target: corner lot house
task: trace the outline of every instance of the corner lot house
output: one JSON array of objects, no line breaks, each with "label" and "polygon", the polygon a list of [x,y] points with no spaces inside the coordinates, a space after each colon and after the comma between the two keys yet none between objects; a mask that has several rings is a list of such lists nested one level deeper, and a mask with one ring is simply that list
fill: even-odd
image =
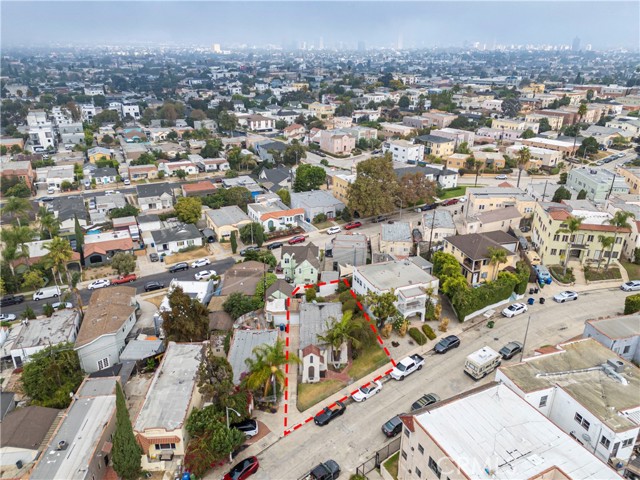
[{"label": "corner lot house", "polygon": [[189,438],[185,427],[186,421],[193,408],[201,406],[201,396],[198,390],[196,380],[197,371],[202,357],[203,345],[196,343],[179,344],[170,342],[160,365],[155,374],[146,396],[142,407],[135,421],[133,431],[143,451],[141,468],[156,471],[166,469],[166,462],[171,461],[174,457],[183,458]]},{"label": "corner lot house", "polygon": [[136,287],[115,286],[96,290],[92,295],[89,303],[85,309],[84,319],[76,340],[75,349],[78,353],[81,366],[86,373],[90,373],[105,369],[120,362],[119,355],[125,347],[125,340],[135,324],[137,318],[136,312],[139,307],[135,299]]}]

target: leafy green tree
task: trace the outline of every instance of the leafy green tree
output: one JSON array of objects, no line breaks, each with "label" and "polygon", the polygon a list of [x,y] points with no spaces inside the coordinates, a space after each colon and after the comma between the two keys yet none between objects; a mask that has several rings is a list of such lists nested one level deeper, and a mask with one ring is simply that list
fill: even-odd
[{"label": "leafy green tree", "polygon": [[385,324],[393,322],[400,315],[394,303],[398,300],[393,290],[390,291],[381,294],[377,294],[372,291],[367,294],[366,298],[366,302],[369,307],[371,312],[377,319],[378,328],[382,328]]},{"label": "leafy green tree", "polygon": [[247,296],[239,292],[233,292],[223,304],[223,310],[231,316],[235,320],[243,315],[259,308],[259,304],[254,297]]},{"label": "leafy green tree", "polygon": [[175,171],[175,176],[179,178],[180,180],[184,180],[187,176],[188,175],[186,171],[182,169],[178,169],[180,170]]},{"label": "leafy green tree", "polygon": [[196,197],[179,197],[174,208],[178,219],[185,223],[195,224],[201,219],[202,213],[202,202],[200,198]]},{"label": "leafy green tree", "polygon": [[168,296],[170,310],[162,313],[163,322],[162,326],[166,336],[165,342],[198,342],[206,340],[209,335],[209,320],[207,307],[202,304],[198,301],[189,297],[180,287],[176,287]]},{"label": "leafy green tree", "polygon": [[24,288],[31,290],[36,290],[43,287],[45,283],[45,281],[40,271],[36,270],[31,270],[24,274],[22,282]]},{"label": "leafy green tree", "polygon": [[136,266],[136,259],[135,255],[123,252],[117,252],[113,257],[111,261],[111,267],[120,275],[127,275],[131,273],[135,270]]},{"label": "leafy green tree", "polygon": [[350,210],[358,212],[361,217],[368,217],[390,212],[395,208],[395,200],[397,196],[398,186],[390,154],[383,157],[373,157],[357,164],[357,178],[351,185],[348,192],[348,202]]},{"label": "leafy green tree", "polygon": [[405,95],[404,95],[399,99],[398,104],[398,106],[403,109],[407,109],[410,105],[410,99]]},{"label": "leafy green tree", "polygon": [[124,207],[120,208],[113,209],[109,214],[110,218],[114,219],[117,218],[122,218],[130,216],[137,216],[140,212],[138,208],[130,204],[126,204]]},{"label": "leafy green tree", "polygon": [[578,200],[582,200],[586,199],[587,195],[587,191],[585,189],[581,189],[578,194],[577,197]]},{"label": "leafy green tree", "polygon": [[230,242],[232,250],[232,253],[235,254],[237,250],[237,245],[236,232],[235,230],[231,232],[230,238]]},{"label": "leafy green tree", "polygon": [[552,202],[559,203],[563,200],[567,200],[571,199],[571,192],[566,188],[564,186],[560,186],[555,192],[552,199]]},{"label": "leafy green tree", "polygon": [[507,98],[503,100],[501,107],[504,114],[509,117],[517,117],[521,107],[520,101],[515,98]]},{"label": "leafy green tree", "polygon": [[284,188],[280,188],[276,193],[280,198],[285,205],[290,206],[291,204],[291,196],[289,190]]},{"label": "leafy green tree", "polygon": [[115,140],[114,139],[111,135],[107,134],[106,134],[101,138],[103,144],[109,145],[113,144]]},{"label": "leafy green tree", "polygon": [[290,165],[296,165],[301,160],[306,158],[306,151],[303,145],[302,145],[294,139],[293,143],[286,146],[282,154],[282,160],[285,164]]},{"label": "leafy green tree", "polygon": [[577,153],[579,156],[586,157],[586,155],[592,155],[598,152],[599,144],[597,140],[593,137],[588,137],[583,140],[580,147],[578,148]]},{"label": "leafy green tree", "polygon": [[218,116],[218,126],[222,132],[229,132],[234,131],[238,124],[237,118],[234,114],[227,111],[222,111]]},{"label": "leafy green tree", "polygon": [[548,119],[549,118],[544,117],[540,119],[539,126],[539,133],[544,133],[544,132],[552,130],[552,128]]},{"label": "leafy green tree", "polygon": [[6,196],[16,197],[24,199],[30,197],[32,192],[24,181],[20,181],[6,190]]},{"label": "leafy green tree", "polygon": [[331,358],[335,368],[338,368],[340,364],[340,349],[345,342],[349,350],[359,350],[362,345],[363,334],[366,329],[366,325],[361,322],[356,322],[353,318],[353,311],[347,310],[342,316],[340,320],[331,317],[326,323],[325,333],[322,335],[316,335],[321,342],[331,345],[332,349],[332,353]]},{"label": "leafy green tree", "polygon": [[74,231],[76,243],[76,247],[77,251],[81,252],[81,256],[82,255],[84,243],[84,232],[81,227],[78,218],[76,214],[74,217]]},{"label": "leafy green tree", "polygon": [[[301,363],[300,359],[294,354],[285,355],[284,346],[284,342],[279,338],[274,345],[263,344],[253,349],[254,358],[250,358],[246,359],[246,363],[249,369],[249,374],[244,378],[244,383],[250,390],[255,391],[262,389],[263,398],[267,397],[270,388],[273,382],[275,382],[277,391],[282,392],[285,380],[285,375],[281,367],[287,364],[297,364]],[[271,392],[274,396],[278,392]]]},{"label": "leafy green tree", "polygon": [[265,234],[263,225],[257,222],[252,222],[252,223],[245,225],[239,229],[240,238],[245,245],[247,245],[255,243],[260,248],[264,242],[264,236]]},{"label": "leafy green tree", "polygon": [[521,134],[521,138],[526,139],[532,138],[536,136],[535,132],[530,128],[528,128]]},{"label": "leafy green tree", "polygon": [[273,273],[268,272],[263,276],[262,280],[258,283],[256,287],[256,291],[254,297],[256,300],[262,304],[264,304],[265,294],[266,290],[277,281],[277,276]]},{"label": "leafy green tree", "polygon": [[399,181],[399,197],[401,201],[401,206],[406,207],[423,203],[432,203],[433,200],[436,194],[436,187],[435,182],[428,180],[424,174],[417,171],[416,173],[408,174],[402,176]]},{"label": "leafy green tree", "polygon": [[246,252],[244,257],[244,261],[257,261],[265,264],[270,267],[275,267],[277,263],[275,256],[269,251],[265,250],[253,250]]},{"label": "leafy green tree", "polygon": [[134,435],[123,391],[120,382],[116,382],[116,423],[113,441],[112,459],[114,469],[119,476],[125,480],[134,480],[139,478],[141,473],[141,459],[142,451]]},{"label": "leafy green tree", "polygon": [[308,164],[302,164],[296,169],[293,187],[294,192],[305,192],[319,189],[326,182],[326,171],[321,167]]},{"label": "leafy green tree", "polygon": [[29,362],[24,365],[22,376],[22,381],[25,392],[32,400],[32,404],[52,408],[65,408],[69,405],[71,400],[70,393],[75,392],[82,381],[83,375],[77,353],[71,343],[64,343],[48,347],[30,356]]},{"label": "leafy green tree", "polygon": [[560,173],[558,184],[563,185],[565,185],[567,181],[568,172],[564,172],[562,173]]},{"label": "leafy green tree", "polygon": [[209,345],[209,347],[199,364],[197,380],[199,391],[202,394],[205,401],[210,402],[216,407],[224,406],[226,398],[232,395],[235,391],[235,387],[233,381],[233,371],[231,365],[226,358],[216,355]]},{"label": "leafy green tree", "polygon": [[204,158],[217,158],[220,154],[224,147],[220,139],[217,138],[206,142],[205,147],[201,150],[200,155]]},{"label": "leafy green tree", "polygon": [[55,311],[55,310],[51,304],[47,303],[43,305],[43,313],[46,317],[50,318],[53,314]]}]

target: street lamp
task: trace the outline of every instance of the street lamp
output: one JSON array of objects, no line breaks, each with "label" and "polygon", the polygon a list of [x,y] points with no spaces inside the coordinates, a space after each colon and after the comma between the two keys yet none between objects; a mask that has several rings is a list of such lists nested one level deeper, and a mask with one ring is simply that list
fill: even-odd
[{"label": "street lamp", "polygon": [[[242,415],[234,409],[229,407],[225,407],[227,428],[229,429],[230,427],[229,410],[233,411],[238,417],[242,417]],[[229,455],[229,462],[232,463],[232,452],[230,452]]]}]

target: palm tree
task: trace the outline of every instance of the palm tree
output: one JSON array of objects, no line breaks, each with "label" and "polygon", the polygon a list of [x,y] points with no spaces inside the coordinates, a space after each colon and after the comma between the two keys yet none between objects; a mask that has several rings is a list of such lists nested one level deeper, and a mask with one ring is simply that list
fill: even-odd
[{"label": "palm tree", "polygon": [[579,124],[582,120],[584,116],[587,112],[587,107],[586,103],[581,103],[578,109],[578,120],[576,123],[576,128],[574,140],[573,151],[575,152],[576,145],[577,141],[577,139],[580,129]]},{"label": "palm tree", "polygon": [[21,225],[20,218],[26,216],[28,212],[33,208],[27,199],[16,197],[9,197],[6,201],[4,205],[1,210],[2,214],[9,214],[12,218],[17,220],[19,226]]},{"label": "palm tree", "polygon": [[13,227],[10,231],[16,246],[18,248],[19,256],[25,258],[28,266],[30,265],[29,256],[29,248],[27,244],[33,240],[35,232],[27,226],[19,226],[17,227]]},{"label": "palm tree", "polygon": [[[250,358],[244,360],[249,368],[249,373],[244,381],[247,387],[253,391],[263,387],[263,397],[266,397],[271,383],[274,382],[282,388],[285,381],[285,375],[280,367],[287,364],[301,363],[299,358],[290,352],[287,359],[284,349],[284,342],[279,338],[273,346],[265,344],[257,347],[253,350],[256,359]],[[277,392],[273,391],[274,397]]]},{"label": "palm tree", "polygon": [[40,207],[38,213],[38,217],[41,230],[41,234],[47,232],[49,238],[52,238],[58,234],[60,225],[60,222],[53,212],[49,211],[46,207]]},{"label": "palm tree", "polygon": [[327,324],[327,329],[325,335],[317,335],[317,339],[332,346],[332,362],[337,369],[340,364],[340,349],[345,342],[348,349],[353,348],[360,348],[362,343],[361,338],[361,334],[364,327],[362,323],[352,321],[353,311],[347,310],[342,316],[340,320],[333,318]]},{"label": "palm tree", "polygon": [[581,217],[569,216],[566,221],[566,227],[560,228],[556,233],[569,233],[568,237],[567,246],[564,263],[563,270],[563,275],[566,275],[566,272],[570,255],[571,244],[572,244],[574,234],[579,230],[582,223],[584,219]]},{"label": "palm tree", "polygon": [[608,236],[600,235],[599,234],[598,239],[602,247],[602,252],[599,257],[598,260],[598,272],[600,269],[602,260],[604,256],[604,251],[608,249],[613,246],[615,242],[615,238]]},{"label": "palm tree", "polygon": [[490,261],[489,263],[494,266],[494,271],[492,276],[492,280],[495,280],[497,274],[497,270],[499,266],[507,261],[507,250],[501,247],[497,248],[489,247],[488,250],[488,256]]},{"label": "palm tree", "polygon": [[45,257],[46,264],[52,269],[53,276],[55,281],[55,274],[57,271],[60,283],[65,283],[62,276],[63,271],[67,274],[66,264],[73,258],[73,252],[70,243],[65,239],[58,237],[54,237],[50,243],[44,245],[45,250],[46,249],[50,251]]},{"label": "palm tree", "polygon": [[531,153],[529,147],[524,147],[519,150],[518,155],[517,164],[518,170],[518,174],[517,187],[519,188],[520,181],[521,177],[521,173],[531,158]]},{"label": "palm tree", "polygon": [[614,247],[617,242],[618,234],[621,229],[630,229],[631,227],[628,221],[630,217],[631,218],[635,218],[634,214],[626,211],[618,210],[611,219],[607,220],[609,224],[613,225],[615,230],[614,241],[610,249],[610,253],[605,269],[608,269],[612,257]]}]

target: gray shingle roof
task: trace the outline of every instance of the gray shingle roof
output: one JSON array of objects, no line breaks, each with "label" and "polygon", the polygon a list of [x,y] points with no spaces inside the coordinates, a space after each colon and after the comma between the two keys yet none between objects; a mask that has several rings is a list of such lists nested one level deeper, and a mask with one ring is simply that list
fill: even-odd
[{"label": "gray shingle roof", "polygon": [[170,184],[162,183],[157,183],[155,184],[139,185],[136,187],[138,196],[139,198],[158,197],[165,193],[173,196],[173,190]]},{"label": "gray shingle roof", "polygon": [[277,340],[278,334],[276,330],[235,330],[229,351],[228,358],[233,370],[233,378],[234,384],[238,384],[243,373],[248,372],[248,368],[246,364],[245,360],[251,358],[255,358],[253,351],[256,347],[263,345],[274,346]]},{"label": "gray shingle roof", "polygon": [[302,350],[309,345],[318,345],[324,343],[318,340],[317,335],[323,335],[327,330],[326,325],[331,317],[339,321],[342,317],[342,307],[341,303],[302,303],[300,306],[300,342],[299,346]]},{"label": "gray shingle roof", "polygon": [[205,212],[217,227],[235,225],[243,221],[251,221],[247,214],[242,211],[237,205],[232,205],[213,210],[208,210]]}]

